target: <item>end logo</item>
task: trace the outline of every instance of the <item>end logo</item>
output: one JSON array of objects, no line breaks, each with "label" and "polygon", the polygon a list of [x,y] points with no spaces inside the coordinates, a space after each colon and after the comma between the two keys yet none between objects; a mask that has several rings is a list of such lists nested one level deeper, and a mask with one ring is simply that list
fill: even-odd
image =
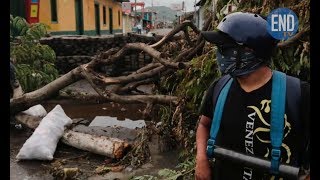
[{"label": "end logo", "polygon": [[270,13],[267,18],[267,29],[270,35],[276,39],[281,40],[286,40],[295,35],[298,29],[299,25],[298,18],[296,14],[291,10],[287,8],[279,8],[270,12]]}]

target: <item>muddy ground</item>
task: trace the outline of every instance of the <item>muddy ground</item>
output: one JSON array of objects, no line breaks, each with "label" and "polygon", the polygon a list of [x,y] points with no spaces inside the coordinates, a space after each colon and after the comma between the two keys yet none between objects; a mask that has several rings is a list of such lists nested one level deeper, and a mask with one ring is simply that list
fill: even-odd
[{"label": "muddy ground", "polygon": [[[134,176],[145,175],[156,175],[159,170],[165,168],[174,168],[178,163],[178,150],[173,150],[166,152],[160,152],[157,137],[154,136],[149,144],[151,153],[151,160],[136,170],[130,166],[120,172],[111,172],[104,174],[96,174],[95,169],[99,166],[106,165],[112,161],[109,158],[84,151],[65,145],[59,142],[52,161],[26,161],[16,162],[15,157],[26,140],[32,135],[32,131],[26,128],[18,129],[11,127],[10,130],[10,179],[15,180],[39,180],[62,179],[52,175],[52,167],[59,167],[59,169],[68,168],[78,168],[80,171],[80,175],[77,179],[129,179]],[[56,104],[60,104],[68,116],[73,119],[78,118],[82,118],[91,121],[97,116],[107,116],[116,117],[120,120],[124,120],[126,118],[133,120],[138,120],[143,118],[142,113],[144,106],[136,104],[129,104],[121,105],[117,103],[102,103],[86,102],[69,99],[58,99],[48,101],[42,104],[46,108],[47,112],[54,108]],[[94,94],[88,87],[84,90],[82,88],[87,86],[84,84],[78,84],[70,89],[74,90],[85,91],[89,93]]]}]

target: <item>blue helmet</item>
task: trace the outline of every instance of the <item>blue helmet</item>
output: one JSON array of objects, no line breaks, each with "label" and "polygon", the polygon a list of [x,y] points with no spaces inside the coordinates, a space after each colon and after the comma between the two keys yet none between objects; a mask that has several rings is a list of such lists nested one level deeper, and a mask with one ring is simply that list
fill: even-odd
[{"label": "blue helmet", "polygon": [[202,32],[203,37],[209,42],[213,43],[217,45],[221,45],[230,43],[232,41],[250,48],[253,49],[255,55],[260,58],[265,59],[269,59],[275,46],[276,46],[277,40],[270,35],[267,30],[267,21],[262,17],[256,14],[239,12],[235,12],[224,17],[217,27],[218,31],[206,31]]}]

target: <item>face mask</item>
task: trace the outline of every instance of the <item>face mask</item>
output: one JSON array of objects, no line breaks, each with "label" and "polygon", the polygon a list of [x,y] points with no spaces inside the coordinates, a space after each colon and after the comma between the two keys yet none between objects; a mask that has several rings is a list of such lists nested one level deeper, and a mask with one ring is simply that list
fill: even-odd
[{"label": "face mask", "polygon": [[[225,49],[219,48],[218,49],[216,53],[219,66],[220,70],[223,74],[229,74],[234,77],[236,77],[248,74],[254,71],[260,67],[263,63],[264,62],[260,59],[256,58],[252,51],[246,50],[242,48],[239,48],[235,47],[233,48],[229,48]],[[239,58],[239,60],[236,59]]]}]

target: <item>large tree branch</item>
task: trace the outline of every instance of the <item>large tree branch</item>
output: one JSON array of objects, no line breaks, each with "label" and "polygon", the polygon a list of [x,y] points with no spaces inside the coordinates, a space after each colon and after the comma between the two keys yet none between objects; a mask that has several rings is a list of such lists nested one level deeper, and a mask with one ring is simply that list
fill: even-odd
[{"label": "large tree branch", "polygon": [[310,31],[310,26],[308,26],[291,38],[283,42],[278,43],[277,46],[279,48],[284,48],[289,46],[294,43],[302,37],[305,33]]},{"label": "large tree branch", "polygon": [[184,31],[186,41],[188,42],[191,47],[193,44],[189,36],[189,34],[187,28],[186,27],[183,29],[183,33]]},{"label": "large tree branch", "polygon": [[178,97],[165,95],[131,95],[121,96],[114,93],[110,93],[108,97],[109,100],[121,103],[128,103],[132,104],[137,103],[143,103],[162,104],[171,105],[169,104],[177,105],[178,103]]},{"label": "large tree branch", "polygon": [[105,85],[118,84],[124,84],[136,81],[140,81],[141,80],[150,78],[160,74],[167,69],[164,65],[160,66],[151,70],[138,74],[131,74],[127,76],[114,77],[102,77],[98,79],[96,79]]},{"label": "large tree branch", "polygon": [[162,64],[160,63],[152,63],[148,64],[145,66],[137,70],[136,72],[132,73],[133,74],[137,74],[141,73],[146,72],[157,67],[162,66]]},{"label": "large tree branch", "polygon": [[150,45],[150,47],[155,48],[157,48],[163,45],[166,41],[170,39],[176,34],[181,31],[183,31],[184,28],[188,26],[191,27],[198,35],[200,32],[200,31],[192,22],[188,20],[189,21],[185,21],[177,26],[170,32],[159,41],[157,43]]},{"label": "large tree branch", "polygon": [[42,101],[50,97],[61,89],[75,82],[81,78],[81,68],[77,67],[66,74],[62,76],[50,83],[39,89],[32,92],[27,93],[15,98],[10,99],[10,112],[11,114],[15,114],[41,102]]},{"label": "large tree branch", "polygon": [[82,71],[84,76],[95,90],[99,95],[108,100],[117,102],[122,103],[151,103],[168,104],[172,104],[176,105],[178,102],[178,98],[174,96],[160,95],[141,95],[121,96],[114,93],[108,92],[100,89],[94,82],[94,77],[90,76],[90,74],[85,71]]},{"label": "large tree branch", "polygon": [[[171,62],[162,58],[163,56],[161,53],[148,45],[144,43],[130,43],[125,45],[122,49],[115,54],[111,56],[110,55],[118,49],[111,49],[95,57],[92,61],[87,64],[87,68],[90,69],[94,69],[95,66],[100,65],[98,66],[111,64],[118,60],[129,52],[129,50],[140,50],[148,54],[152,57],[154,58],[162,64],[169,67],[174,68],[180,69],[181,68],[185,68],[187,65],[183,63],[177,62],[179,63],[173,62]],[[103,59],[103,58],[107,58],[108,59]]]},{"label": "large tree branch", "polygon": [[[188,36],[188,32],[184,30],[189,26],[199,35],[200,32],[191,21],[185,21],[164,37],[157,43],[150,46],[143,43],[129,43],[119,50],[118,48],[114,48],[94,56],[90,62],[74,69],[43,87],[37,90],[22,95],[17,97],[15,95],[10,101],[11,113],[15,114],[41,102],[44,100],[49,98],[60,90],[84,77],[89,81],[94,89],[103,97],[109,100],[119,101],[129,103],[143,102],[144,103],[160,103],[167,104],[177,100],[177,97],[161,95],[151,96],[153,95],[120,96],[111,91],[112,92],[105,92],[106,86],[113,85],[121,85],[120,92],[134,90],[139,84],[148,82],[155,78],[169,73],[174,73],[173,69],[178,69],[190,66],[188,62],[181,62],[179,58],[184,59],[184,57],[190,58],[192,56],[197,52],[202,45],[201,43],[188,52],[186,50],[184,56],[179,56],[177,61],[172,61],[164,58],[163,54],[155,49],[154,48],[159,47],[165,43],[169,39],[173,39],[174,35],[181,30],[184,31],[186,36]],[[154,62],[146,66],[127,76],[113,77],[107,77],[103,74],[99,73],[96,68],[105,65],[110,65],[121,59],[125,55],[132,51],[130,50],[142,51],[150,55],[155,60],[159,62],[158,64]]]},{"label": "large tree branch", "polygon": [[179,62],[185,60],[188,55],[194,48],[188,48],[190,49],[185,50],[177,56],[174,60],[174,62]]},{"label": "large tree branch", "polygon": [[203,48],[205,44],[205,40],[202,40],[201,43],[199,43],[193,50],[192,48],[192,52],[191,50],[186,58],[188,60],[192,59],[202,48],[203,50]]},{"label": "large tree branch", "polygon": [[162,58],[163,55],[158,51],[148,45],[147,45],[143,43],[129,43],[131,44],[127,44],[126,47],[132,49],[137,50],[141,50],[147,53],[158,61],[165,66],[178,69],[185,68],[187,65],[183,63],[179,62],[171,62],[166,60]]},{"label": "large tree branch", "polygon": [[130,83],[123,87],[118,88],[115,92],[117,92],[117,94],[129,93],[130,92],[134,90],[136,90],[137,87],[141,85],[149,84],[155,81],[153,80],[155,79],[149,78],[151,79],[148,79],[136,82]]},{"label": "large tree branch", "polygon": [[93,69],[95,66],[100,65],[108,65],[112,64],[115,60],[110,60],[111,57],[110,56],[114,54],[120,50],[117,48],[113,48],[101,53],[97,55],[92,58],[92,62],[91,60],[88,64],[88,68]]}]

